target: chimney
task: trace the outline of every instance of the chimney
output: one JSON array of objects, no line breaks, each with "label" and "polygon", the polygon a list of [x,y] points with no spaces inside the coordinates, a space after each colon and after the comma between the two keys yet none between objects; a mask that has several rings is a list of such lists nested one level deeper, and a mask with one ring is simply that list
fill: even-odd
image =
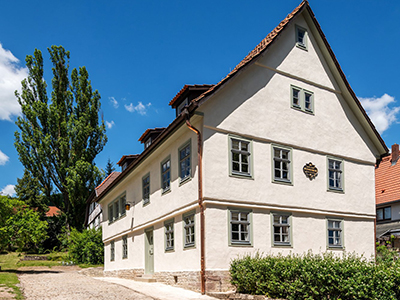
[{"label": "chimney", "polygon": [[399,145],[397,144],[393,144],[392,147],[391,155],[391,159],[392,165],[396,163],[399,157]]}]

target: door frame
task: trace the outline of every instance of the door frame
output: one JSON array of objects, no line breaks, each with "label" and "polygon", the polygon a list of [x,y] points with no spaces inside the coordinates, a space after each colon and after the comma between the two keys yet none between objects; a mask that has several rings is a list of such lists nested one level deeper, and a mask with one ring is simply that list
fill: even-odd
[{"label": "door frame", "polygon": [[[144,273],[147,274],[154,274],[154,228],[153,226],[148,228],[144,230],[145,236],[144,235],[145,240],[145,254],[144,252],[145,264]],[[151,255],[149,255],[150,248],[150,244],[148,238],[148,234],[150,233],[150,231],[153,239],[153,254]]]}]

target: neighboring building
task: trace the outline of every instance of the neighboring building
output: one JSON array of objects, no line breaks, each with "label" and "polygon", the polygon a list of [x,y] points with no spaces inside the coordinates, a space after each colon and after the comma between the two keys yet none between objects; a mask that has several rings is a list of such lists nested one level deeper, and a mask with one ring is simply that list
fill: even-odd
[{"label": "neighboring building", "polygon": [[49,206],[48,205],[49,209],[46,213],[46,217],[50,217],[57,216],[61,214],[61,211],[55,206]]},{"label": "neighboring building", "polygon": [[399,145],[395,143],[392,147],[391,155],[383,157],[377,164],[375,172],[376,190],[376,237],[378,241],[384,242],[393,240],[393,247],[400,248],[400,173],[399,152]]},{"label": "neighboring building", "polygon": [[123,156],[121,174],[93,199],[103,206],[103,240],[105,244],[105,273],[136,278],[143,276],[200,291],[222,291],[229,288],[229,265],[232,258],[251,253],[295,253],[331,251],[340,255],[344,250],[369,256],[374,255],[375,192],[374,173],[375,164],[388,150],[348,83],[307,1],[303,2],[291,13],[217,85],[186,85],[169,104],[177,110],[177,116],[167,128],[149,130],[140,138],[146,147],[139,156]]}]

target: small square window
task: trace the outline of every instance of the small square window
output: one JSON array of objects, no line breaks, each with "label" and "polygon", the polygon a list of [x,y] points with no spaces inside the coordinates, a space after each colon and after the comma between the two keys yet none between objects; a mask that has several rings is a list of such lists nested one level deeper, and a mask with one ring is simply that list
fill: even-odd
[{"label": "small square window", "polygon": [[306,29],[302,28],[303,27],[296,26],[296,46],[297,46],[302,49],[307,50],[307,33]]},{"label": "small square window", "polygon": [[150,173],[142,178],[142,189],[143,205],[144,205],[150,202]]},{"label": "small square window", "polygon": [[191,177],[191,145],[190,140],[188,143],[179,149],[179,172],[180,180],[181,182]]},{"label": "small square window", "polygon": [[329,190],[343,191],[343,161],[341,160],[334,159],[328,158],[328,182]]},{"label": "small square window", "polygon": [[332,219],[328,219],[327,222],[328,245],[329,248],[343,248],[343,241],[342,226],[343,220]]},{"label": "small square window", "polygon": [[184,247],[193,247],[195,244],[195,216],[194,212],[183,216],[184,228]]},{"label": "small square window", "polygon": [[230,222],[230,229],[229,227],[230,235],[230,241],[232,245],[239,244],[247,245],[251,245],[251,211],[233,210],[229,210]]},{"label": "small square window", "polygon": [[376,210],[376,215],[377,221],[380,221],[391,220],[391,207],[389,206],[390,207],[380,208]]},{"label": "small square window", "polygon": [[291,86],[291,107],[308,113],[314,113],[314,94],[310,91],[295,86]]},{"label": "small square window", "polygon": [[273,153],[273,181],[278,182],[291,183],[291,149],[289,148],[285,148],[278,146],[274,146],[272,147]]},{"label": "small square window", "polygon": [[174,248],[174,220],[172,220],[167,222],[166,222],[164,226],[165,226],[165,250],[168,251],[173,250]]},{"label": "small square window", "polygon": [[290,246],[291,244],[291,218],[290,214],[272,214],[273,224],[273,244],[276,246]]}]

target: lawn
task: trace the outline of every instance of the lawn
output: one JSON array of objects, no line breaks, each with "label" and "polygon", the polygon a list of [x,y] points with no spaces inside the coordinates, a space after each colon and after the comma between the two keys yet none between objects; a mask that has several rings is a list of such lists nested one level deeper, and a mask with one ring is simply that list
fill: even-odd
[{"label": "lawn", "polygon": [[8,254],[0,254],[0,264],[1,268],[0,275],[0,286],[5,286],[13,289],[16,299],[24,299],[24,298],[18,286],[17,285],[19,282],[18,278],[16,274],[17,264],[20,258],[19,253],[10,253]]}]

